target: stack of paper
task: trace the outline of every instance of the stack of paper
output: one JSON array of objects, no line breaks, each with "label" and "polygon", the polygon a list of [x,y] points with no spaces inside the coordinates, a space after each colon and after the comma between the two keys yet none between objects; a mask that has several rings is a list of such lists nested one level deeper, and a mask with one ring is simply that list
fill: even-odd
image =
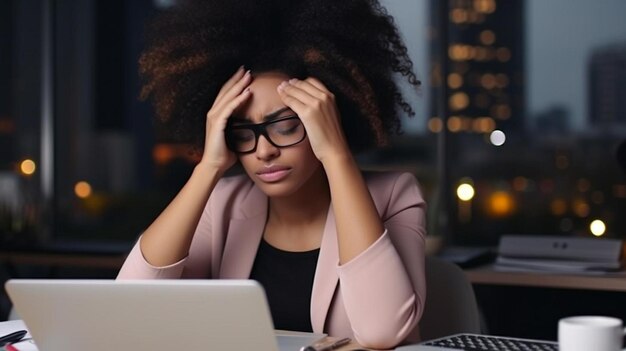
[{"label": "stack of paper", "polygon": [[498,248],[498,256],[496,260],[496,269],[502,270],[555,272],[564,273],[601,273],[620,270],[622,266],[622,257],[621,257],[623,241],[615,239],[573,238],[567,237],[543,236],[503,235]]}]

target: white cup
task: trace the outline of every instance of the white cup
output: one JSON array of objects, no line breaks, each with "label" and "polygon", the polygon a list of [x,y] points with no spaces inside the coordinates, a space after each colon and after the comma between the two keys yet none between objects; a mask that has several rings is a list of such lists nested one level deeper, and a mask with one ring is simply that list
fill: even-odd
[{"label": "white cup", "polygon": [[620,319],[611,317],[599,316],[575,316],[560,319],[558,326],[558,342],[560,351],[617,351],[622,350],[623,338],[626,332]]}]

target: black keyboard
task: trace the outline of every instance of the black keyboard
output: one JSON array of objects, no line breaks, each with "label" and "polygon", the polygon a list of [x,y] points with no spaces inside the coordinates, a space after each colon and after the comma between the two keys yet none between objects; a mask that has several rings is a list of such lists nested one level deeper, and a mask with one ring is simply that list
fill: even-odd
[{"label": "black keyboard", "polygon": [[422,345],[434,346],[444,348],[471,351],[558,351],[558,343],[549,341],[525,339],[485,335],[471,334],[457,334],[425,342]]}]

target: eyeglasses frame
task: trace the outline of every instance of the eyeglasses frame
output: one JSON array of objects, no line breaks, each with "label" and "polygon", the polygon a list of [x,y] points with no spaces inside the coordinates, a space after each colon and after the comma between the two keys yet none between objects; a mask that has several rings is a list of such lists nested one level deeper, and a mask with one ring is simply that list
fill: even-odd
[{"label": "eyeglasses frame", "polygon": [[[299,119],[299,117],[295,114],[256,124],[244,124],[232,125],[230,121],[225,131],[226,141],[228,148],[232,151],[238,154],[247,154],[255,152],[258,146],[260,135],[263,135],[268,142],[275,147],[282,148],[293,146],[301,142],[306,138],[307,134],[305,128],[302,138],[296,142],[286,145],[277,145],[269,136],[267,130],[267,126],[273,124],[283,121],[293,119]],[[237,151],[231,141],[232,137],[232,131],[238,129],[248,129],[253,131],[255,138],[255,143],[253,148],[248,151]]]}]

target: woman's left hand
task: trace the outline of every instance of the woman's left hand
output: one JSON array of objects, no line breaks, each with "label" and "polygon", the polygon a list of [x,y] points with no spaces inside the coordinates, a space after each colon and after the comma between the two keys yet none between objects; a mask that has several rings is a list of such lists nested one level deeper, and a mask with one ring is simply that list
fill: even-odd
[{"label": "woman's left hand", "polygon": [[308,78],[304,80],[299,80],[294,78],[280,84],[277,89],[278,93],[285,105],[292,109],[300,118],[306,130],[313,151],[317,158],[323,163],[333,156],[343,157],[351,155],[341,124],[340,117],[336,104],[334,95],[318,80],[314,78]]}]

